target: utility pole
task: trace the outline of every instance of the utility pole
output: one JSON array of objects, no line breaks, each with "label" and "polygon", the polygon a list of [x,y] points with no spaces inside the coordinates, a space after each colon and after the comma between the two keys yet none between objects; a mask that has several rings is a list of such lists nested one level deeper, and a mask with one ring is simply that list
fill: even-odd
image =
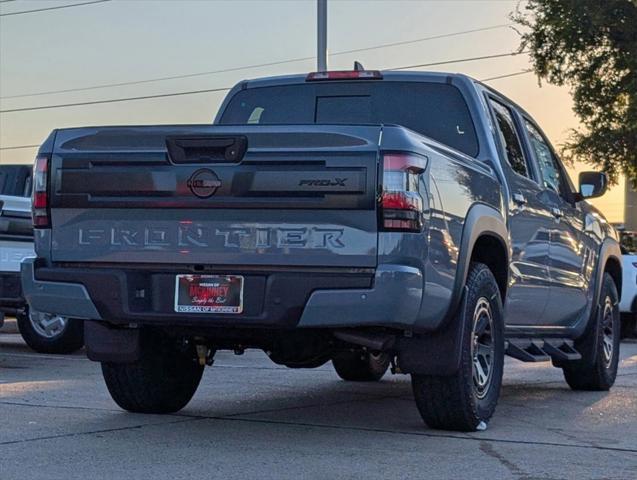
[{"label": "utility pole", "polygon": [[317,71],[327,71],[327,0],[317,0]]}]

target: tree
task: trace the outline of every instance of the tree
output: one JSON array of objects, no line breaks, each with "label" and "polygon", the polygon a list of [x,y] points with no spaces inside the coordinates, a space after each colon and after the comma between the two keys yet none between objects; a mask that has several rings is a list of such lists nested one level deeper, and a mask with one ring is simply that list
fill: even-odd
[{"label": "tree", "polygon": [[584,127],[572,131],[563,147],[565,159],[584,161],[600,168],[608,174],[612,183],[616,183],[620,173],[624,173],[637,186],[637,0],[528,0],[523,9],[519,7],[512,20],[524,27],[520,49],[529,51],[536,75],[552,84],[570,86],[573,97],[575,112]]}]

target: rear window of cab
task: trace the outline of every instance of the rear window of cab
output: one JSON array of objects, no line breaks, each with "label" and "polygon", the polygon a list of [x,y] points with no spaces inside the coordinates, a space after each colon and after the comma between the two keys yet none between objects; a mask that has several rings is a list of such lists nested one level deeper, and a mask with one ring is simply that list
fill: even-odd
[{"label": "rear window of cab", "polygon": [[237,92],[229,102],[220,119],[220,124],[265,124],[269,125],[284,124],[398,124],[436,140],[471,156],[476,156],[479,150],[476,132],[466,101],[459,90],[453,85],[429,82],[367,81],[353,82],[324,82],[251,88]]}]

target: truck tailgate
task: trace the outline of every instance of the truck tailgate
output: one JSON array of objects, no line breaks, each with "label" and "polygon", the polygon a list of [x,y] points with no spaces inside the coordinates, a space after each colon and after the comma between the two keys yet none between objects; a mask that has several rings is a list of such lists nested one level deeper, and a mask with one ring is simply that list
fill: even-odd
[{"label": "truck tailgate", "polygon": [[285,126],[201,126],[108,127],[58,130],[51,162],[50,198],[52,227],[51,257],[54,262],[149,264],[372,267],[376,265],[377,241],[376,196],[380,126],[293,125]]}]

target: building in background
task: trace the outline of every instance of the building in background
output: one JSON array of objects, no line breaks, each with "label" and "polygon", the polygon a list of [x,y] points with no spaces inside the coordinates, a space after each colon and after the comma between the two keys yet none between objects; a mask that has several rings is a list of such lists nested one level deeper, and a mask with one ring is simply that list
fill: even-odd
[{"label": "building in background", "polygon": [[624,225],[626,230],[629,231],[637,232],[637,189],[632,186],[631,182],[627,181],[625,187],[624,217]]}]

